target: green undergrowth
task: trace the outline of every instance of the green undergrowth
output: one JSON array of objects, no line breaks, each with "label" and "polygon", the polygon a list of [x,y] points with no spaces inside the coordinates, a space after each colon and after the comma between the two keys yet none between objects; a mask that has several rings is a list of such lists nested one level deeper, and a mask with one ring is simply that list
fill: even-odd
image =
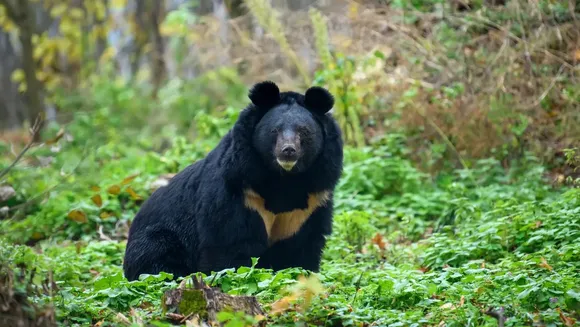
[{"label": "green undergrowth", "polygon": [[[321,271],[304,280],[308,273],[299,269],[289,269],[276,273],[251,267],[223,271],[204,278],[208,282],[231,294],[256,296],[268,314],[266,318],[271,326],[443,326],[497,326],[498,320],[485,312],[506,318],[505,326],[568,326],[580,314],[580,188],[554,188],[543,180],[543,168],[531,157],[525,157],[507,169],[493,159],[481,160],[468,170],[449,170],[434,177],[417,170],[411,160],[402,135],[390,135],[365,148],[345,150],[345,170],[336,193],[336,207],[333,233],[325,250]],[[17,166],[6,178],[18,193],[7,205],[17,208],[14,217],[0,221],[0,260],[16,271],[22,287],[37,289],[29,293],[34,304],[54,306],[59,324],[71,326],[167,325],[160,302],[163,291],[178,285],[162,274],[127,283],[121,269],[127,227],[143,200],[149,196],[162,176],[176,172],[205,155],[227,129],[227,123],[205,120],[208,135],[203,142],[190,142],[178,137],[165,149],[157,148],[144,133],[142,137],[125,141],[113,134],[102,136],[109,141],[94,147],[81,147],[73,140],[64,138],[54,147],[33,149],[33,156],[52,156],[54,161],[43,167]],[[243,326],[246,317],[223,313],[222,318],[231,326]],[[82,120],[68,127],[73,136],[83,132]],[[230,123],[236,117],[226,110],[223,114]]]}]

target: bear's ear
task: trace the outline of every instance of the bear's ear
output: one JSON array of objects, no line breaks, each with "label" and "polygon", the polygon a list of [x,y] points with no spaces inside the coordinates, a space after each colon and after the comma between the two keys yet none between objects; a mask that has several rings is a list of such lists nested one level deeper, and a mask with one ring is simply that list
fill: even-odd
[{"label": "bear's ear", "polygon": [[305,105],[308,109],[312,111],[320,114],[324,114],[331,110],[334,105],[334,98],[330,92],[324,88],[315,86],[308,89],[305,93]]},{"label": "bear's ear", "polygon": [[280,92],[278,86],[274,82],[270,81],[264,81],[254,85],[249,92],[249,98],[253,104],[262,109],[268,109],[279,103],[280,99]]}]

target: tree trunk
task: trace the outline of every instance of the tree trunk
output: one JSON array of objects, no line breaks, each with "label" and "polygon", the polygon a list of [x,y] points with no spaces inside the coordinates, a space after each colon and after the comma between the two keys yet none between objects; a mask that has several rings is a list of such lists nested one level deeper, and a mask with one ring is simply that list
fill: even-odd
[{"label": "tree trunk", "polygon": [[213,12],[214,16],[218,19],[219,23],[219,41],[224,50],[219,56],[218,61],[219,65],[223,66],[230,62],[229,57],[228,48],[228,18],[227,9],[225,5],[223,0],[213,0]]},{"label": "tree trunk", "polygon": [[[44,120],[44,109],[41,92],[42,92],[42,86],[36,76],[36,69],[33,54],[34,49],[32,43],[32,38],[35,27],[35,18],[29,9],[28,1],[18,0],[18,9],[21,15],[21,20],[18,25],[19,27],[19,38],[22,45],[22,63],[27,87],[25,92],[27,102],[29,107],[28,114],[29,125],[33,126],[37,118]],[[43,125],[39,125],[39,133],[34,134],[34,141],[40,141],[40,131]]]},{"label": "tree trunk", "polygon": [[157,98],[157,93],[166,76],[166,68],[164,58],[165,47],[163,38],[160,33],[160,22],[163,10],[161,1],[153,0],[149,9],[151,28],[151,39],[153,48],[151,61],[152,67],[154,89],[152,97]]},{"label": "tree trunk", "polygon": [[[4,6],[7,15],[15,24],[19,30],[19,38],[22,48],[22,67],[24,72],[26,85],[25,95],[28,108],[27,119],[32,127],[37,119],[44,120],[44,109],[42,97],[42,86],[36,76],[36,67],[33,55],[34,49],[32,43],[32,37],[36,28],[35,17],[30,8],[27,0],[17,0],[15,3],[8,0],[0,0],[0,4]],[[39,132],[34,134],[34,141],[40,141],[40,131],[43,125],[39,124]]]},{"label": "tree trunk", "polygon": [[0,53],[2,53],[2,60],[0,63],[0,115],[0,130],[5,129],[15,129],[20,127],[24,119],[25,107],[22,101],[22,97],[19,93],[16,86],[11,79],[11,75],[14,70],[20,67],[18,56],[14,48],[9,34],[0,30]]}]

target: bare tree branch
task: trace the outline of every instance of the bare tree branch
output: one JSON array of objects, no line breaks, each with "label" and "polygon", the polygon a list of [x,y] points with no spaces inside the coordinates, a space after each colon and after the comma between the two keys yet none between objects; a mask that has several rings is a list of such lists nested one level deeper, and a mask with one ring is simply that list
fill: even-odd
[{"label": "bare tree branch", "polygon": [[31,138],[27,145],[22,150],[10,165],[1,171],[0,172],[0,179],[6,175],[21,159],[24,155],[32,146],[35,140],[35,135],[39,132],[41,125],[41,121],[43,120],[39,117],[38,116],[34,124],[31,129]]}]

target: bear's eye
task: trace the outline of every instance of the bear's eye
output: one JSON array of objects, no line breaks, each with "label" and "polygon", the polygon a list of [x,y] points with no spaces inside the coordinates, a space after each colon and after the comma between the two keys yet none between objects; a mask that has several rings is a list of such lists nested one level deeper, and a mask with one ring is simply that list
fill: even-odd
[{"label": "bear's eye", "polygon": [[310,134],[310,130],[306,127],[305,126],[301,126],[297,128],[298,132],[302,135],[306,135]]}]

